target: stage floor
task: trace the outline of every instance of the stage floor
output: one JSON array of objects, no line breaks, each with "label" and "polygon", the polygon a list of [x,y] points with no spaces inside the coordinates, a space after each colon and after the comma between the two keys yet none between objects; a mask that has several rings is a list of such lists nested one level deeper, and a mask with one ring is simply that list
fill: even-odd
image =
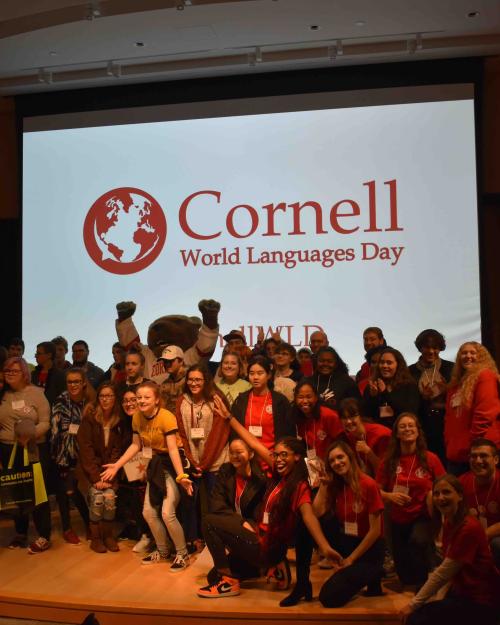
[{"label": "stage floor", "polygon": [[[397,611],[412,597],[411,593],[400,594],[387,589],[384,597],[367,598],[358,596],[344,609],[324,609],[316,598],[310,604],[303,602],[292,608],[279,608],[278,601],[288,593],[273,590],[264,580],[244,582],[240,596],[214,600],[197,598],[196,588],[206,583],[206,574],[211,566],[211,558],[206,548],[188,569],[180,573],[171,573],[167,564],[145,566],[140,564],[140,557],[132,552],[133,542],[120,542],[120,553],[96,554],[90,550],[87,543],[75,547],[64,543],[57,528],[54,532],[52,548],[43,554],[29,555],[26,550],[12,550],[5,548],[12,535],[11,524],[4,520],[0,525],[0,616],[4,616],[70,623],[80,623],[89,612],[95,612],[102,625],[132,624],[141,625],[197,625],[201,622],[205,625],[244,623],[254,625],[293,619],[307,625],[321,621],[334,621],[337,625],[378,623],[394,625],[399,622]],[[323,581],[330,574],[313,565],[311,578],[316,597]]]}]

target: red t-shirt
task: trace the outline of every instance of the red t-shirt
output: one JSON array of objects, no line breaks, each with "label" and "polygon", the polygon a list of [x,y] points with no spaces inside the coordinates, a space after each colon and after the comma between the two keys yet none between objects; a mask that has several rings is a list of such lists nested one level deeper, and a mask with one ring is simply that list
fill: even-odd
[{"label": "red t-shirt", "polygon": [[[303,504],[312,502],[311,491],[308,483],[303,481],[298,484],[294,492],[288,514],[284,519],[279,519],[273,518],[273,512],[279,500],[279,497],[286,483],[286,478],[280,480],[273,490],[267,492],[262,509],[262,517],[259,524],[261,544],[265,547],[268,539],[273,540],[278,536],[280,541],[285,542],[289,542],[293,536],[295,525],[295,515]],[[269,519],[273,522],[270,525],[264,522]]]},{"label": "red t-shirt", "polygon": [[262,427],[262,437],[258,440],[268,449],[272,449],[275,443],[274,420],[273,416],[272,397],[269,392],[264,395],[256,395],[251,391],[249,398],[245,418],[245,428],[250,431],[250,426],[258,426]]},{"label": "red t-shirt", "polygon": [[[383,458],[387,449],[391,434],[391,430],[383,425],[375,423],[364,423],[365,433],[365,441],[368,446],[375,454],[379,459]],[[354,451],[356,448],[356,443],[358,439],[351,433],[346,432],[347,438]],[[357,452],[364,465],[368,467],[367,454]]]},{"label": "red t-shirt", "polygon": [[319,419],[309,418],[302,419],[297,426],[297,430],[300,437],[306,441],[308,451],[314,449],[316,452],[316,456],[324,460],[328,446],[343,432],[342,426],[337,412],[325,406],[320,406],[319,411]]},{"label": "red t-shirt", "polygon": [[485,533],[478,521],[471,516],[467,516],[464,522],[459,528],[454,530],[445,524],[443,532],[443,549],[444,557],[460,562],[463,566],[456,576],[452,579],[451,590],[458,595],[469,599],[479,604],[492,605],[498,600],[498,594],[500,590],[500,578],[494,564]]},{"label": "red t-shirt", "polygon": [[487,523],[487,527],[500,522],[500,470],[496,469],[493,481],[489,484],[479,484],[475,479],[474,474],[470,471],[464,474],[459,478],[463,486],[465,500],[469,508],[469,514],[475,517],[485,518]]},{"label": "red t-shirt", "polygon": [[444,474],[445,470],[439,458],[433,452],[425,451],[429,470],[424,469],[421,465],[416,454],[401,456],[396,471],[396,475],[391,476],[387,481],[385,474],[385,460],[380,463],[377,473],[377,481],[385,492],[392,492],[395,486],[407,488],[411,501],[408,505],[400,506],[393,503],[391,507],[391,518],[394,522],[402,524],[410,523],[418,517],[427,515],[426,500],[428,492],[432,490],[434,479]]},{"label": "red t-shirt", "polygon": [[235,503],[235,509],[237,513],[241,515],[241,510],[240,505],[241,497],[249,481],[242,476],[236,473]]},{"label": "red t-shirt", "polygon": [[[369,532],[369,515],[383,511],[384,507],[379,488],[374,479],[364,473],[360,473],[360,479],[361,499],[357,501],[351,488],[345,485],[343,490],[337,496],[335,504],[335,514],[342,528],[344,528],[344,522],[357,523],[357,537],[362,538]],[[381,526],[381,536],[383,531]]]}]

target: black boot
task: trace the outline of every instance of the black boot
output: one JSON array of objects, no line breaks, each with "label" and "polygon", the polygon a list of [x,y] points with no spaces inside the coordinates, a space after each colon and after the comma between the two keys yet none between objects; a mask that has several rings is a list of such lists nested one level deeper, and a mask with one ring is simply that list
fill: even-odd
[{"label": "black boot", "polygon": [[312,585],[310,580],[304,580],[302,581],[297,581],[291,593],[286,597],[279,603],[280,607],[289,607],[297,605],[302,599],[309,602],[312,601]]}]

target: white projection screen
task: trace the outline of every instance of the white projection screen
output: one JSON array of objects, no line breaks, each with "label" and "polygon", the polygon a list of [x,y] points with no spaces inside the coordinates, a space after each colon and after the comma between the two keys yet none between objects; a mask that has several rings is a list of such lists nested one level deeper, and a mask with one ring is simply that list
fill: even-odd
[{"label": "white projection screen", "polygon": [[448,346],[444,356],[454,360],[457,348],[464,340],[480,340],[480,311],[474,101],[473,85],[466,84],[302,95],[212,102],[26,118],[23,131],[23,334],[29,357],[38,342],[63,334],[70,342],[82,338],[90,344],[90,359],[102,367],[110,366],[116,303],[125,299],[137,302],[135,323],[145,342],[149,323],[164,314],[198,315],[197,302],[204,297],[221,301],[220,334],[241,326],[250,345],[254,343],[260,325],[298,347],[305,345],[311,332],[321,327],[354,374],[363,359],[362,330],[368,326],[381,326],[389,344],[401,350],[410,363],[419,356],[412,342],[423,328],[436,328],[446,336]]}]

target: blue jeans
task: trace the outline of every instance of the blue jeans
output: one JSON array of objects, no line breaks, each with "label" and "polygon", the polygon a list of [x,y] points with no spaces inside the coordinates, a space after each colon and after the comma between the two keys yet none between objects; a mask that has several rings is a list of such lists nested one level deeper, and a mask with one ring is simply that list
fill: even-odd
[{"label": "blue jeans", "polygon": [[115,519],[116,505],[116,493],[112,488],[108,488],[101,490],[91,486],[88,492],[89,517],[91,522],[98,522],[102,520],[111,521]]}]

